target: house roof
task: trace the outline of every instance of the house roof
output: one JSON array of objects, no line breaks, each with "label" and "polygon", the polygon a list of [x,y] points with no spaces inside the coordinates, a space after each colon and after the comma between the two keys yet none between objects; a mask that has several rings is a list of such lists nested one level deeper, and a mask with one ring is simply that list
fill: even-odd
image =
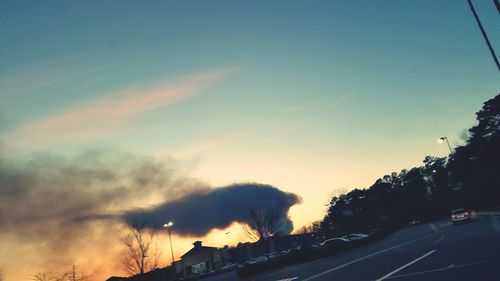
[{"label": "house roof", "polygon": [[187,252],[183,255],[180,257],[183,258],[187,256],[200,254],[215,251],[213,250],[217,250],[217,248],[213,247],[202,246],[199,248],[193,248]]},{"label": "house roof", "polygon": [[197,242],[193,243],[194,247],[183,255],[182,254],[181,258],[187,257],[186,256],[203,254],[217,250],[217,248],[216,247],[202,246],[202,245],[201,241],[195,241]]},{"label": "house roof", "polygon": [[121,277],[113,276],[105,280],[108,281],[122,281],[126,279],[126,277]]}]

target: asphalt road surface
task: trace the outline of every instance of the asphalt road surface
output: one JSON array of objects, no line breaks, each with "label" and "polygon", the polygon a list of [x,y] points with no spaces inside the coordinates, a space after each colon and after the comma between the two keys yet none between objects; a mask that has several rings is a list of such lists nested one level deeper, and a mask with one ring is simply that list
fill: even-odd
[{"label": "asphalt road surface", "polygon": [[448,221],[440,221],[408,227],[399,231],[385,239],[348,252],[302,264],[279,269],[244,279],[240,279],[232,272],[213,276],[203,280],[210,281],[227,281],[234,280],[257,281],[275,281],[370,280],[393,280],[397,281],[436,280],[444,281],[453,280],[496,281],[500,280],[500,215],[476,216],[472,222],[454,226]]}]

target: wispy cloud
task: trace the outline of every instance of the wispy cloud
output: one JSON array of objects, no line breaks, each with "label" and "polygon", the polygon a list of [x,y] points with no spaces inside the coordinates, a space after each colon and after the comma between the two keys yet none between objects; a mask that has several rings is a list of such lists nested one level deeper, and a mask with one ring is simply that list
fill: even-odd
[{"label": "wispy cloud", "polygon": [[53,86],[59,86],[63,83],[68,81],[73,82],[83,78],[88,79],[97,75],[110,68],[108,65],[93,62],[89,62],[87,57],[83,56],[62,56],[60,57],[52,58],[25,65],[22,65],[7,71],[0,71],[0,97],[16,97],[42,89]]},{"label": "wispy cloud", "polygon": [[[286,126],[282,133],[286,134],[290,134],[295,132],[301,128],[304,128],[314,123],[319,119],[326,113],[330,112],[341,105],[345,100],[354,96],[354,93],[348,93],[340,96],[336,100],[329,104],[322,106],[326,109],[315,111],[315,113],[303,119],[299,122]],[[305,110],[303,106],[290,106],[283,109],[287,114],[287,118],[286,122],[288,122],[289,115],[299,113]]]},{"label": "wispy cloud", "polygon": [[221,70],[186,76],[172,83],[161,84],[156,86],[132,90],[126,90],[108,94],[101,98],[67,109],[57,112],[42,119],[27,123],[1,136],[4,143],[21,147],[37,147],[57,143],[72,141],[92,140],[115,132],[121,128],[127,121],[140,115],[158,108],[168,106],[198,94],[208,87],[214,84],[230,74],[233,70]]},{"label": "wispy cloud", "polygon": [[246,130],[238,132],[199,142],[182,147],[177,149],[173,151],[168,151],[168,154],[174,156],[172,157],[183,159],[187,158],[194,157],[203,152],[210,151],[230,143],[247,136],[253,133],[253,130]]}]

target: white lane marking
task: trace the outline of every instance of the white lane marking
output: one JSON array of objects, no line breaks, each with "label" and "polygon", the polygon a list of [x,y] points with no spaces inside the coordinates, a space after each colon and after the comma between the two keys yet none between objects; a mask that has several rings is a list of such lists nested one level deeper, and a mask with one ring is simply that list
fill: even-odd
[{"label": "white lane marking", "polygon": [[457,265],[453,264],[448,265],[450,266],[435,269],[422,271],[411,273],[399,275],[395,275],[388,278],[389,279],[412,276],[435,272],[448,270],[458,268],[466,267],[489,262],[494,261],[490,259],[491,260],[486,260],[475,262]]},{"label": "white lane marking", "polygon": [[280,279],[276,281],[292,281],[296,279],[298,279],[298,277],[291,277],[293,278]]},{"label": "white lane marking", "polygon": [[376,280],[377,281],[385,280],[386,279],[398,272],[411,265],[421,260],[437,251],[438,250],[434,249],[414,260],[398,268]]},{"label": "white lane marking", "polygon": [[495,216],[491,216],[491,222],[492,226],[495,231],[495,232],[500,233],[500,225],[496,217]]},{"label": "white lane marking", "polygon": [[439,238],[432,243],[435,245],[444,239],[444,236],[441,232],[440,238]]},{"label": "white lane marking", "polygon": [[412,240],[387,248],[359,258],[333,268],[314,275],[302,280],[303,281],[307,281],[312,280],[342,268],[346,267],[355,263],[369,258],[380,254],[386,252],[399,248],[418,241],[423,240],[435,235],[436,234],[431,234],[426,236]]}]

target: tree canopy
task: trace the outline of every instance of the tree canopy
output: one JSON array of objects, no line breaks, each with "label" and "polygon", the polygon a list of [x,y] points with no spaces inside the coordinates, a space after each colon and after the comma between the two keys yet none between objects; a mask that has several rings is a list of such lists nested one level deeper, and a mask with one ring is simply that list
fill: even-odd
[{"label": "tree canopy", "polygon": [[460,207],[473,208],[484,208],[500,205],[500,137],[500,94],[485,102],[482,108],[477,114],[478,124],[468,130],[469,134],[465,144],[456,148],[454,152],[447,157],[439,157],[427,156],[423,161],[423,165],[409,169],[404,169],[398,173],[394,172],[379,179],[370,187],[363,189],[355,189],[347,193],[332,197],[328,211],[321,223],[321,230],[330,236],[359,231],[369,231],[375,228],[384,227],[392,227],[405,224],[412,219],[426,220],[448,215],[451,209]]}]

